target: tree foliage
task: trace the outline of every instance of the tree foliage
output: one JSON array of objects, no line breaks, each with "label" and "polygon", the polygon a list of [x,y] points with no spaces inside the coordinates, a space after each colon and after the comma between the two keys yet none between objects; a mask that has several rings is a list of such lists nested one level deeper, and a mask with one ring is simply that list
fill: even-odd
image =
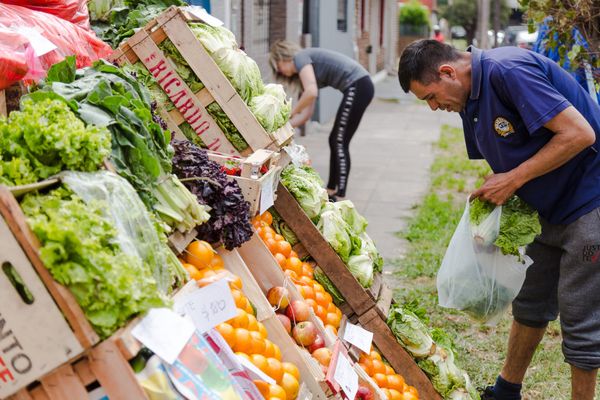
[{"label": "tree foliage", "polygon": [[[584,61],[591,62],[595,67],[600,68],[600,1],[593,0],[519,0],[521,4],[526,10],[530,31],[534,31],[537,24],[542,23],[545,19],[549,29],[548,46],[558,49],[562,62],[567,58],[574,64]],[[577,28],[588,44],[589,48],[582,47],[577,43],[573,34],[573,27]]]},{"label": "tree foliage", "polygon": [[[451,26],[461,26],[465,29],[467,42],[468,44],[472,43],[474,37],[477,29],[478,9],[478,0],[453,0],[452,3],[445,7],[442,11],[441,16],[447,20]],[[504,26],[508,21],[510,13],[510,9],[506,4],[505,0],[501,0],[501,7],[500,18],[501,26]],[[493,17],[493,10],[490,16],[491,20]]]},{"label": "tree foliage", "polygon": [[429,21],[427,8],[423,6],[423,4],[417,0],[413,0],[405,4],[400,8],[399,13],[399,20],[400,24],[418,26],[425,26],[429,25]]}]

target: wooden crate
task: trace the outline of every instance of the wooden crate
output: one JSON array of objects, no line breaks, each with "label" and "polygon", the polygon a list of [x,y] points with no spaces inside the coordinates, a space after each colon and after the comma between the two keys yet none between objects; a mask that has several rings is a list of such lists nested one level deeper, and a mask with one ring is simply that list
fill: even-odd
[{"label": "wooden crate", "polygon": [[[6,187],[0,185],[0,261],[2,268],[0,275],[0,344],[4,350],[0,357],[0,398],[6,397],[62,364],[72,359],[98,342],[99,338],[92,328],[69,290],[55,281],[43,264],[38,255],[39,243],[27,225],[23,214],[16,200]],[[11,280],[6,273],[10,270],[15,271],[19,276],[16,282]]]},{"label": "wooden crate", "polygon": [[[176,7],[171,7],[150,22],[122,45],[112,54],[112,60],[120,64],[142,62],[157,81],[161,87],[173,102],[176,108],[168,113],[163,107],[161,114],[169,127],[178,136],[184,137],[179,126],[185,122],[189,123],[210,150],[228,154],[239,154],[207,112],[206,107],[215,100],[230,119],[249,145],[242,155],[247,155],[259,149],[277,149],[290,141],[294,131],[289,123],[270,136],[260,124],[188,26],[187,22],[203,22],[195,16]],[[169,38],[205,87],[194,94],[177,73],[157,45]]]},{"label": "wooden crate", "polygon": [[108,340],[102,342],[89,351],[81,358],[74,362],[65,364],[57,368],[27,388],[21,390],[7,400],[88,400],[96,392],[100,392],[110,399],[147,400],[148,398],[136,378],[134,373],[126,359],[122,354],[114,341]]},{"label": "wooden crate", "polygon": [[0,90],[0,116],[7,116],[12,111],[19,109],[19,104],[20,98],[27,90],[25,86],[20,82],[18,82],[5,89]]},{"label": "wooden crate", "polygon": [[[279,180],[279,176],[283,167],[280,162],[280,153],[262,149],[245,158],[236,158],[209,151],[209,159],[223,165],[230,163],[238,164],[241,171],[241,176],[229,175],[228,178],[237,182],[241,189],[245,199],[250,203],[250,215],[253,216],[260,212],[261,197],[264,190],[270,190],[275,191],[278,185]],[[264,164],[268,169],[267,173],[261,174],[260,170]]]}]

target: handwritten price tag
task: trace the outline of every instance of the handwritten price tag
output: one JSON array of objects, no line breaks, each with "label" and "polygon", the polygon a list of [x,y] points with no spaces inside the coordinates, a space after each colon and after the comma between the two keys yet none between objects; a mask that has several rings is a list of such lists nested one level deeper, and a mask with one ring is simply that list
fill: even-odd
[{"label": "handwritten price tag", "polygon": [[372,332],[368,331],[361,327],[347,322],[345,326],[344,335],[343,339],[349,343],[357,347],[361,350],[366,353],[370,352],[373,336]]},{"label": "handwritten price tag", "polygon": [[341,353],[339,353],[335,371],[334,374],[334,379],[340,386],[342,390],[348,399],[354,399],[358,390],[359,382],[358,374],[356,372],[352,367],[351,362]]},{"label": "handwritten price tag", "polygon": [[263,186],[261,190],[260,203],[259,213],[262,214],[270,208],[274,203],[274,178],[275,174],[273,173],[264,180]]},{"label": "handwritten price tag", "polygon": [[230,319],[237,315],[237,309],[232,295],[227,282],[225,279],[221,279],[216,282],[195,291],[187,295],[183,301],[184,303],[183,310],[185,314],[191,317],[197,330],[201,333],[204,333],[217,325]]},{"label": "handwritten price tag", "polygon": [[146,316],[133,328],[132,335],[166,362],[170,364],[174,363],[180,353],[191,337],[195,330],[194,324],[167,308],[158,308],[150,310]]}]

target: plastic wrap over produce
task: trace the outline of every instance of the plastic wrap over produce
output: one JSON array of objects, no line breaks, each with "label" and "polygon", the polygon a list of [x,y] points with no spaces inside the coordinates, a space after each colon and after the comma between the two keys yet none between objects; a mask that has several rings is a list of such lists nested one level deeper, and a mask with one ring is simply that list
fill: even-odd
[{"label": "plastic wrap over produce", "polygon": [[53,15],[14,5],[0,4],[0,90],[5,88],[20,80],[33,81],[44,77],[48,69],[54,64],[63,60],[66,56],[75,55],[78,68],[89,66],[100,58],[107,58],[112,52],[112,48],[96,37],[94,33]]},{"label": "plastic wrap over produce", "polygon": [[77,25],[85,29],[90,29],[90,24],[87,4],[87,0],[4,0],[0,0],[0,3],[25,7],[31,10],[38,11],[53,15]]}]

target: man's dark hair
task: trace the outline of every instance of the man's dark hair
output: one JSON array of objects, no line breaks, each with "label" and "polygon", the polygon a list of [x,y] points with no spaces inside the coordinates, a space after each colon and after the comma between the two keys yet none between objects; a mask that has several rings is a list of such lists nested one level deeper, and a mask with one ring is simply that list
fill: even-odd
[{"label": "man's dark hair", "polygon": [[439,80],[438,68],[441,64],[459,59],[461,53],[450,45],[442,43],[432,39],[424,39],[413,42],[403,50],[399,61],[398,76],[402,89],[408,94],[411,81],[416,81],[426,85],[432,82]]}]

